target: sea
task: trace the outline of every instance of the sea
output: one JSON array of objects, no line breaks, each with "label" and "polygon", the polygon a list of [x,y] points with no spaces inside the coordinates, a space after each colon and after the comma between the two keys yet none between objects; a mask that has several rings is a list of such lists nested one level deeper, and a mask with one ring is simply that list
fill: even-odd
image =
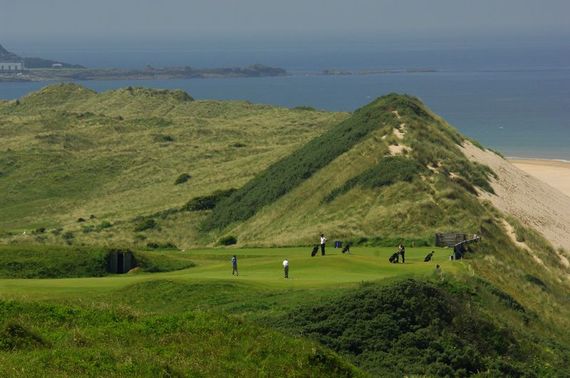
[{"label": "sea", "polygon": [[[290,75],[282,77],[128,81],[84,81],[79,83],[99,92],[129,86],[183,89],[196,99],[243,100],[286,107],[307,106],[333,111],[352,111],[380,96],[393,92],[416,95],[433,110],[466,135],[510,157],[570,160],[570,43],[570,39],[542,38],[526,40],[513,38],[504,40],[485,39],[476,41],[448,40],[442,42],[409,40],[398,43],[384,40],[360,42],[342,41],[288,41],[275,44],[268,41],[257,43],[236,42],[214,43],[177,41],[166,43],[93,43],[89,48],[62,44],[56,45],[28,43],[13,51],[20,54],[61,60],[93,67],[134,67],[154,66],[231,67],[257,63],[286,68]],[[45,82],[21,82],[15,83],[0,83],[0,99],[16,99],[51,83]],[[325,69],[349,70],[353,72],[387,70],[392,72],[362,75],[327,76],[318,74]]]}]

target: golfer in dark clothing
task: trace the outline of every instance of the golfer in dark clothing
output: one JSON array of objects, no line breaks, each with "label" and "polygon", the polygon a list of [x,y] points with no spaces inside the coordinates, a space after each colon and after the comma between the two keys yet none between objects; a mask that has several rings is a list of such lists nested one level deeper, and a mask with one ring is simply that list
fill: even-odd
[{"label": "golfer in dark clothing", "polygon": [[405,263],[405,248],[402,243],[401,245],[400,243],[399,248],[399,253],[402,258],[402,263]]},{"label": "golfer in dark clothing", "polygon": [[323,233],[322,235],[321,233],[320,239],[321,253],[323,257],[325,254],[325,248],[326,240],[327,240]]},{"label": "golfer in dark clothing", "polygon": [[232,275],[234,275],[239,276],[237,262],[237,258],[235,254],[232,258]]}]

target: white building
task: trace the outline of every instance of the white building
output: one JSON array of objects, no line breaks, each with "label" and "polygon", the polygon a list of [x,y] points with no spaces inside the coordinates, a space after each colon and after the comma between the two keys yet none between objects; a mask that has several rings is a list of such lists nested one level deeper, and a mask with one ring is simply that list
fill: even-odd
[{"label": "white building", "polygon": [[23,71],[24,67],[22,62],[4,62],[0,61],[0,71],[1,73],[12,72],[19,72]]}]

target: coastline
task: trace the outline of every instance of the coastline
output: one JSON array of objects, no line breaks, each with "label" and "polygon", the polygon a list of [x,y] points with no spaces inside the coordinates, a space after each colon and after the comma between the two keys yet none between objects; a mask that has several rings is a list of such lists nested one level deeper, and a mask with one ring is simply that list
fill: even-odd
[{"label": "coastline", "polygon": [[528,174],[542,181],[570,197],[570,161],[562,159],[526,158],[516,157],[508,157],[507,160],[516,167]]}]

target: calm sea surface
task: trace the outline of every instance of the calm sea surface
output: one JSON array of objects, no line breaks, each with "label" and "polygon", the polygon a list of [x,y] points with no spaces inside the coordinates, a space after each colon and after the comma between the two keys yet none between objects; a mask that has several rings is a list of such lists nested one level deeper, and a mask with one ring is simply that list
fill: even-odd
[{"label": "calm sea surface", "polygon": [[[558,47],[546,49],[500,50],[466,50],[458,54],[456,49],[422,51],[418,50],[393,51],[389,54],[351,52],[350,58],[337,50],[313,51],[304,55],[297,51],[273,51],[248,55],[243,52],[225,55],[218,51],[194,55],[201,56],[201,66],[243,65],[245,61],[277,65],[288,69],[293,75],[285,77],[266,78],[123,81],[88,81],[80,83],[99,92],[127,86],[141,86],[157,88],[181,88],[197,99],[236,99],[289,107],[304,105],[335,111],[351,111],[382,95],[392,92],[406,93],[420,97],[426,104],[465,134],[509,156],[554,158],[570,160],[570,50]],[[361,69],[372,68],[434,68],[439,72],[338,76],[306,75],[302,72],[321,70],[325,68]],[[0,99],[16,99],[49,83],[0,83]],[[122,55],[114,57],[108,54],[103,63],[110,64],[113,60],[144,61],[145,52],[136,51],[135,57]],[[180,53],[176,61],[171,53],[169,61],[152,61],[158,65],[181,65],[192,58]],[[75,62],[73,54],[68,54],[67,59]],[[222,55],[235,58],[223,60]]]}]

